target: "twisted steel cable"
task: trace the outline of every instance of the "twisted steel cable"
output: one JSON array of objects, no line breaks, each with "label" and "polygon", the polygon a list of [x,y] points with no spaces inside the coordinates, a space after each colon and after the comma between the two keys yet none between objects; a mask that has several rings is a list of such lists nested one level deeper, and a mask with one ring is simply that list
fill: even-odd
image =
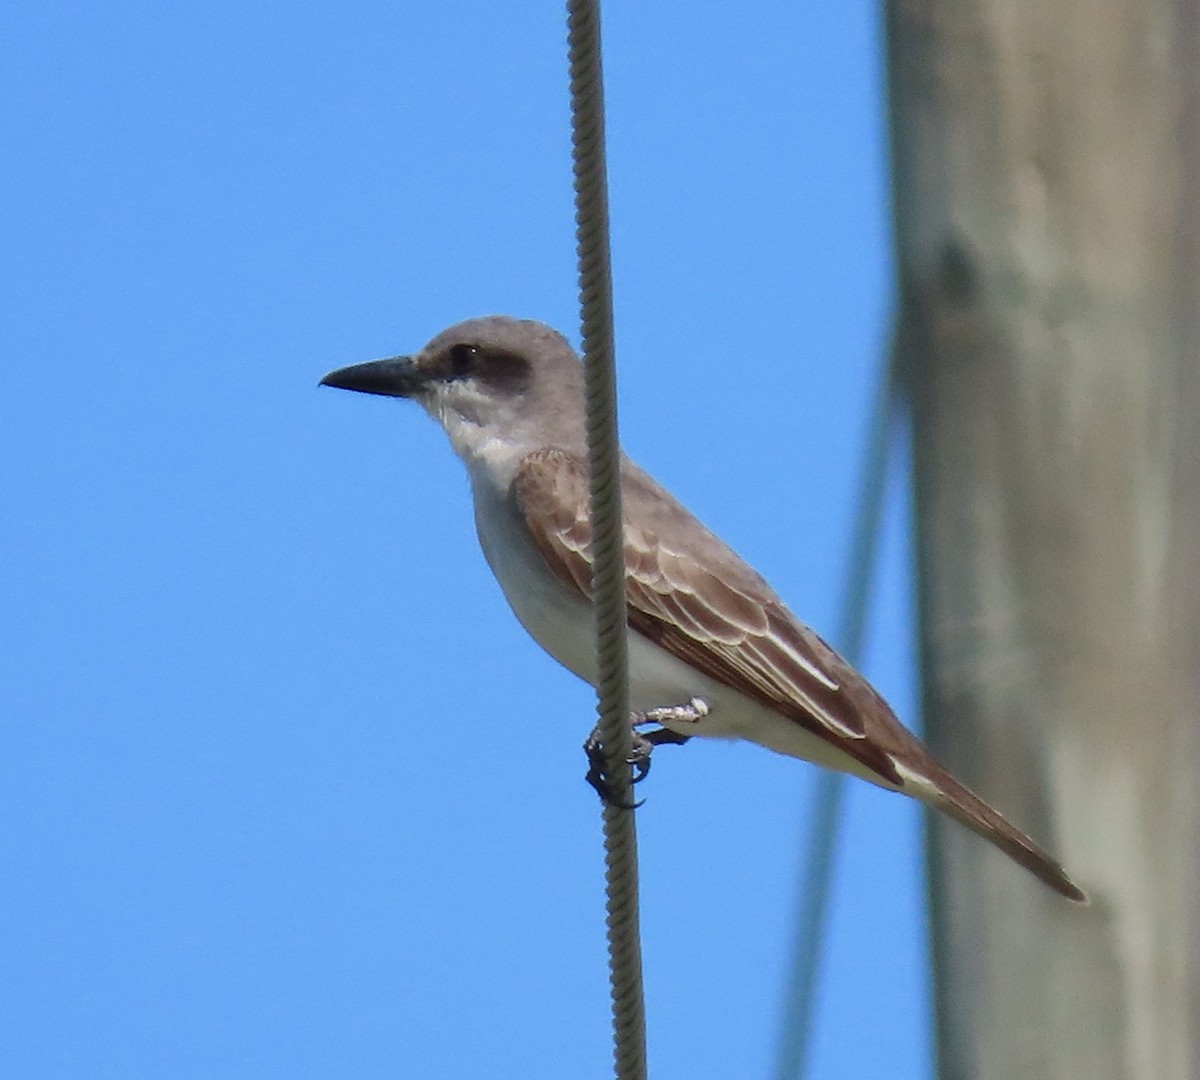
[{"label": "twisted steel cable", "polygon": [[[599,732],[606,758],[606,773],[615,802],[626,805],[631,802],[629,703],[627,671],[625,584],[613,324],[604,131],[604,112],[598,0],[567,0],[574,184],[590,475],[594,614],[597,639]],[[615,1075],[620,1080],[642,1080],[646,1075],[645,1030],[638,909],[636,833],[634,811],[606,802],[603,809],[610,984],[613,1022]]]}]

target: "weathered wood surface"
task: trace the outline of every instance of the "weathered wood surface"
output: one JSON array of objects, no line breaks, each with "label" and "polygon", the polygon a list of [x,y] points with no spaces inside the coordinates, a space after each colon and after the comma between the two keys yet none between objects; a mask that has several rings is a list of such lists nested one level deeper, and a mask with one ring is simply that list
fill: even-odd
[{"label": "weathered wood surface", "polygon": [[1200,247],[1200,17],[1195,0],[888,0],[887,21],[902,352],[912,405],[926,733],[939,754],[967,783],[1060,856],[1094,902],[1085,909],[1063,902],[953,823],[930,823],[940,1076],[976,1080],[1180,1080],[1200,1075]]}]

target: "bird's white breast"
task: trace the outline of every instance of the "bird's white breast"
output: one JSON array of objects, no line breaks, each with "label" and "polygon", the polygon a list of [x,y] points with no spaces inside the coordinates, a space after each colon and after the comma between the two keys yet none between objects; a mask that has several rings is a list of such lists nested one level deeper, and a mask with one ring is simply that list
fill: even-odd
[{"label": "bird's white breast", "polygon": [[499,492],[489,477],[477,477],[472,471],[472,486],[477,534],[485,557],[514,613],[531,636],[557,661],[582,678],[593,683],[595,678],[594,634],[589,605],[553,574],[534,545],[518,512],[505,493]]}]

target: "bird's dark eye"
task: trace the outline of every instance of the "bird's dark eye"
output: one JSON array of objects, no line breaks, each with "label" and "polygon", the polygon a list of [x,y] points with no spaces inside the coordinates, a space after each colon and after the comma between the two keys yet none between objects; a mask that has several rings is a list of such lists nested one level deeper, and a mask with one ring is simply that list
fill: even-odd
[{"label": "bird's dark eye", "polygon": [[471,373],[475,367],[479,354],[478,348],[472,344],[461,343],[453,346],[449,352],[449,363],[451,376],[456,378],[463,377]]}]

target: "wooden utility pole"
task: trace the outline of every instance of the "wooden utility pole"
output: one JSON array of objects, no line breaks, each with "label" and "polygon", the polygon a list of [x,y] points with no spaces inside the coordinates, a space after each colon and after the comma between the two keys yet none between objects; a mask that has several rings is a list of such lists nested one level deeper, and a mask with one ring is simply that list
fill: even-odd
[{"label": "wooden utility pole", "polygon": [[1088,909],[1064,903],[963,830],[936,820],[929,831],[940,1077],[944,1080],[1183,1080],[1200,1076],[1200,355],[1200,0],[886,0],[901,317],[900,348],[912,409],[926,733],[939,756],[967,782],[1060,857],[1093,899]]}]

